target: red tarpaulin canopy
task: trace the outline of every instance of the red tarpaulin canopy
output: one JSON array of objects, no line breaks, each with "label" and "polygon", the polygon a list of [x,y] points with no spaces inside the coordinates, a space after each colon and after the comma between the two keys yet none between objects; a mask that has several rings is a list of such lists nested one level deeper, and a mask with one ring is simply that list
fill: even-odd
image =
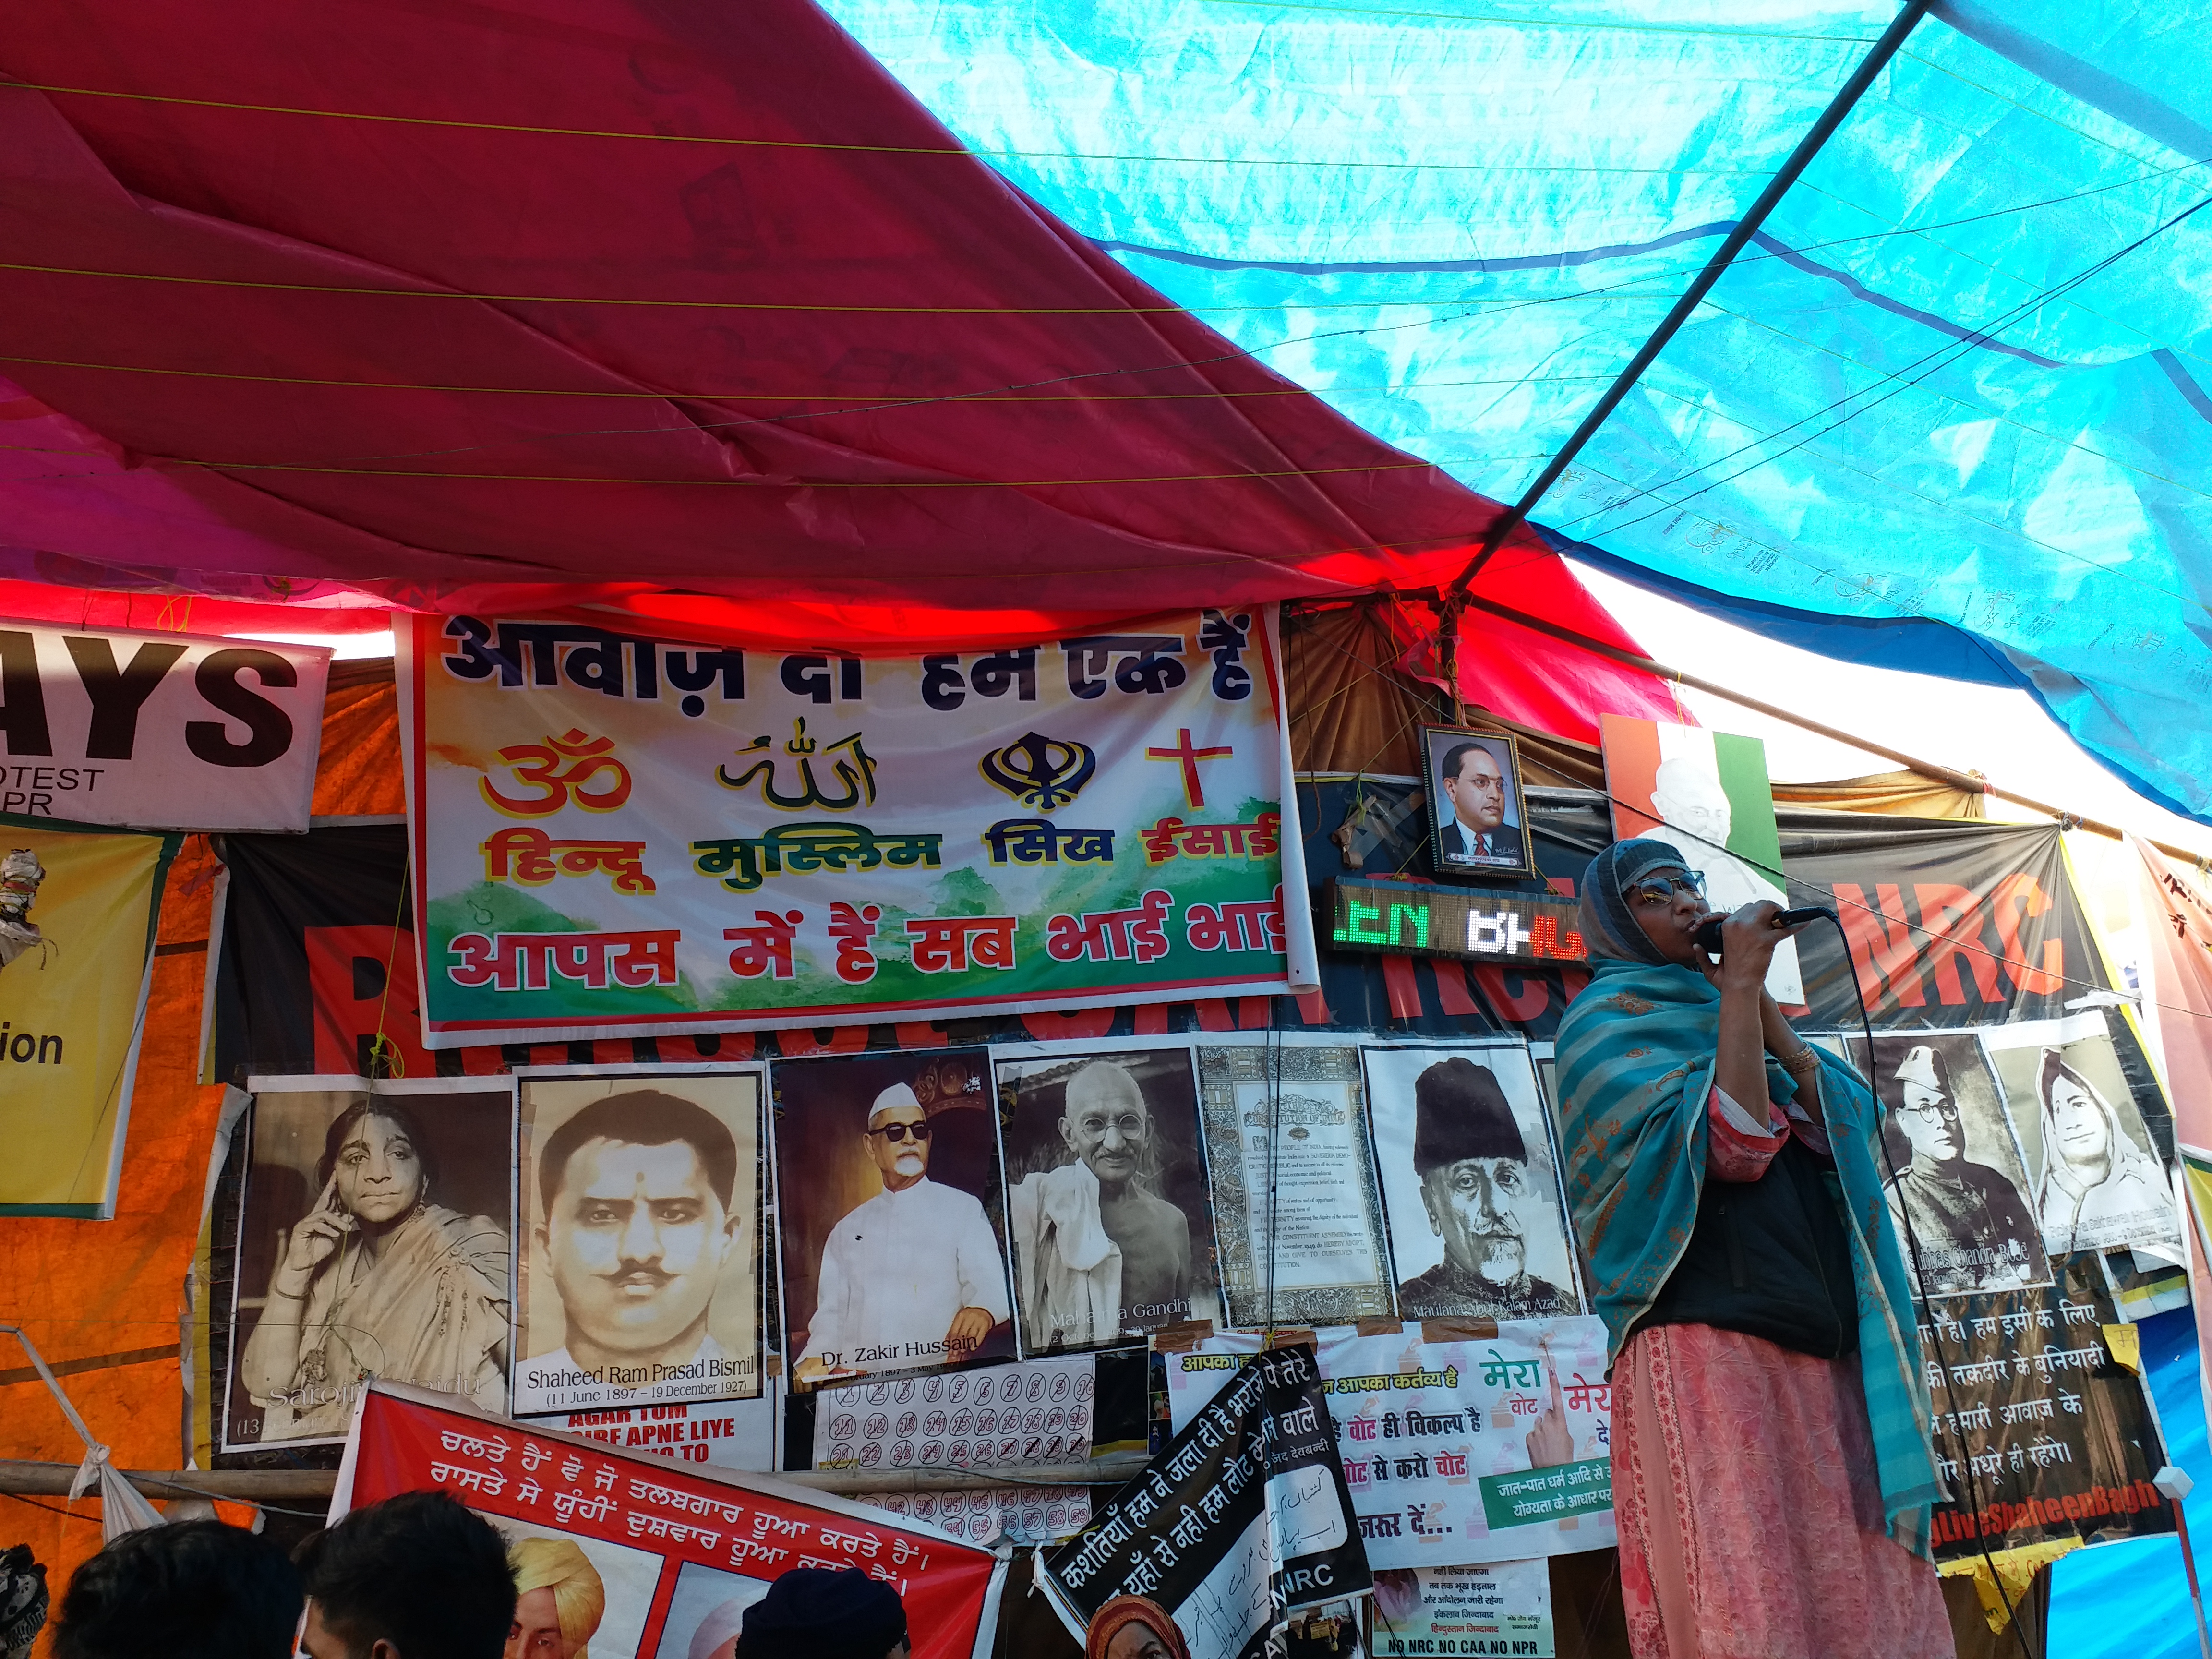
[{"label": "red tarpaulin canopy", "polygon": [[[975,645],[1170,607],[1431,586],[1457,572],[1498,507],[1367,434],[1158,295],[969,155],[868,56],[806,1],[542,0],[510,9],[352,0],[312,9],[274,0],[148,0],[121,13],[27,0],[0,59],[0,575],[288,605],[380,601],[436,610],[596,607],[610,623],[854,649]],[[1555,557],[1523,533],[1485,574],[1488,596],[1625,645],[1628,641]],[[1647,678],[1606,667],[1614,708],[1672,707]]]}]

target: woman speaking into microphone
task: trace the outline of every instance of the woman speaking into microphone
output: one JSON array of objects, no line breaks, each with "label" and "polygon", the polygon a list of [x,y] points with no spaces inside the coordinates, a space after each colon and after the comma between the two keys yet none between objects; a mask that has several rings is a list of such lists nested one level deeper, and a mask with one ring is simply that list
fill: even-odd
[{"label": "woman speaking into microphone", "polygon": [[1747,905],[1725,921],[1721,961],[1711,963],[1695,937],[1709,914],[1698,878],[1674,845],[1641,837],[1612,844],[1591,863],[1583,885],[1581,925],[1593,972],[1556,1034],[1569,1200],[1608,1338],[1613,1388],[1611,1457],[1630,1644],[1640,1659],[1949,1659],[1954,1642],[1926,1542],[1929,1505],[1942,1498],[1907,1276],[1890,1225],[1876,1159],[1877,1108],[1850,1068],[1799,1040],[1763,987],[1774,946],[1791,934],[1770,902]]}]

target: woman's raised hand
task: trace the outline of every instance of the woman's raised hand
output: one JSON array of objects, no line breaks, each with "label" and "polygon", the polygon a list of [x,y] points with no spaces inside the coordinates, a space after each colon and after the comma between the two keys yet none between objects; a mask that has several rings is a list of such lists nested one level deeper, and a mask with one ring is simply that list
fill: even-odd
[{"label": "woman's raised hand", "polygon": [[1717,980],[1723,973],[1734,969],[1753,982],[1763,984],[1774,951],[1780,943],[1802,931],[1802,926],[1780,928],[1774,921],[1782,913],[1782,907],[1769,900],[1749,902],[1729,915],[1723,924],[1723,962],[1707,968],[1708,975]]},{"label": "woman's raised hand", "polygon": [[292,1231],[286,1255],[273,1279],[272,1291],[295,1297],[304,1295],[314,1271],[334,1255],[346,1235],[354,1230],[356,1222],[343,1209],[336,1193],[336,1173],[332,1174],[313,1206]]}]

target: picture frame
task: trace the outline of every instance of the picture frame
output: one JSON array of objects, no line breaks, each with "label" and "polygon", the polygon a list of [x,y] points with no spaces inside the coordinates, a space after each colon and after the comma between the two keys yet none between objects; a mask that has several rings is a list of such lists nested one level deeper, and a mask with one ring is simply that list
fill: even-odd
[{"label": "picture frame", "polygon": [[1510,735],[1462,727],[1424,725],[1421,728],[1424,793],[1427,800],[1431,863],[1435,875],[1446,879],[1467,881],[1520,880],[1537,878],[1516,740]]}]

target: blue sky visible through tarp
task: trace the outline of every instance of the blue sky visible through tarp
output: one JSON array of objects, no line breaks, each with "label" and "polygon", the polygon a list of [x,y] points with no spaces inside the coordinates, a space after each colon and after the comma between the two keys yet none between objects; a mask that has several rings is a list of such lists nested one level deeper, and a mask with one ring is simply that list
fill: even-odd
[{"label": "blue sky visible through tarp", "polygon": [[[1925,626],[1890,635],[1870,623],[1919,619],[1966,630],[1948,659],[2029,685],[2083,744],[2150,797],[2212,823],[2212,209],[2170,224],[2212,193],[2212,3],[2144,7],[2023,0],[1942,8],[1921,27],[1717,288],[1535,514],[1539,523],[1674,585],[1853,624],[1799,641],[1862,661],[1917,655]],[[1374,433],[1497,498],[1516,497],[1735,222],[1893,14],[1888,7],[1434,0],[1361,4],[1255,0],[830,0],[830,10],[962,138],[1026,191],[1158,288]]]}]

